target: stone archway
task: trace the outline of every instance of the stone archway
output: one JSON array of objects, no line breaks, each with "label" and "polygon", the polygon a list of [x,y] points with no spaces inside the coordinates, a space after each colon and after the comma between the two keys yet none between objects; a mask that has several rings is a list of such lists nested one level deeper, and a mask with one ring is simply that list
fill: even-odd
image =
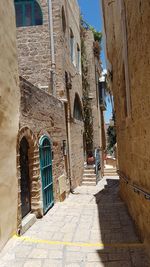
[{"label": "stone archway", "polygon": [[28,127],[24,127],[19,130],[17,141],[17,168],[18,188],[18,212],[17,221],[18,231],[19,233],[22,227],[22,223],[21,202],[21,178],[20,157],[20,144],[22,139],[25,138],[27,141],[29,145],[28,152],[29,170],[30,184],[30,194],[31,212],[35,214],[37,218],[43,216],[43,210],[41,206],[41,197],[40,193],[41,191],[40,172],[39,151],[37,139],[30,129]]}]

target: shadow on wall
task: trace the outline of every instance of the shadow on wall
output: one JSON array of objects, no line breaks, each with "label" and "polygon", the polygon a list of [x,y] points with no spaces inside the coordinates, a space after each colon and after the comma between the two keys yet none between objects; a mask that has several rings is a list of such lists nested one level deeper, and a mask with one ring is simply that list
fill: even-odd
[{"label": "shadow on wall", "polygon": [[119,180],[111,179],[107,179],[107,184],[104,189],[95,195],[98,211],[99,217],[99,221],[101,236],[101,241],[105,246],[97,251],[97,252],[102,263],[104,267],[129,267],[133,266],[138,267],[149,267],[147,260],[145,256],[145,251],[142,244],[137,236],[135,231],[135,227],[125,205],[119,196],[118,192],[119,184]]}]

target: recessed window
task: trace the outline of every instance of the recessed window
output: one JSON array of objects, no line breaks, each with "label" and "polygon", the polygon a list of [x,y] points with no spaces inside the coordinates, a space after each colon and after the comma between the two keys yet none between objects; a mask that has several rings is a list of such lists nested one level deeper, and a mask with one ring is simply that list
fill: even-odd
[{"label": "recessed window", "polygon": [[74,36],[72,31],[70,28],[70,52],[71,62],[74,63]]},{"label": "recessed window", "polygon": [[17,27],[32,26],[38,25],[42,25],[43,24],[43,20],[42,11],[39,5],[36,0],[15,0],[15,4],[16,18],[16,23]]},{"label": "recessed window", "polygon": [[66,30],[66,19],[65,14],[64,7],[62,7],[62,27],[64,34]]},{"label": "recessed window", "polygon": [[78,95],[78,94],[75,95],[74,106],[74,110],[73,117],[78,120],[82,121],[83,119],[82,111],[82,107],[80,99]]},{"label": "recessed window", "polygon": [[77,69],[80,74],[81,72],[81,54],[79,45],[77,43]]}]

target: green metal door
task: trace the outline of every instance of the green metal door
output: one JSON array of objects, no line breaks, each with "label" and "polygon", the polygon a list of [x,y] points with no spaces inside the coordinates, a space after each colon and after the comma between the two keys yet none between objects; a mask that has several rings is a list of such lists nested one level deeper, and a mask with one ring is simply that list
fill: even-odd
[{"label": "green metal door", "polygon": [[51,143],[48,137],[46,136],[42,136],[40,140],[40,165],[41,173],[42,185],[43,199],[43,203],[44,213],[45,213],[52,207],[54,203],[53,192],[53,186],[52,167],[52,156]]}]

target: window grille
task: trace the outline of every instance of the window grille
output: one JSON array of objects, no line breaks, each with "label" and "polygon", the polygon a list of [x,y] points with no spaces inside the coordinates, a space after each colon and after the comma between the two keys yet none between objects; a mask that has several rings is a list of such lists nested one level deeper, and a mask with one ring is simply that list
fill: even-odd
[{"label": "window grille", "polygon": [[42,25],[43,23],[43,19],[42,12],[41,8],[36,0],[15,0],[15,4],[16,20],[16,26],[18,27],[33,26],[38,25]]}]

